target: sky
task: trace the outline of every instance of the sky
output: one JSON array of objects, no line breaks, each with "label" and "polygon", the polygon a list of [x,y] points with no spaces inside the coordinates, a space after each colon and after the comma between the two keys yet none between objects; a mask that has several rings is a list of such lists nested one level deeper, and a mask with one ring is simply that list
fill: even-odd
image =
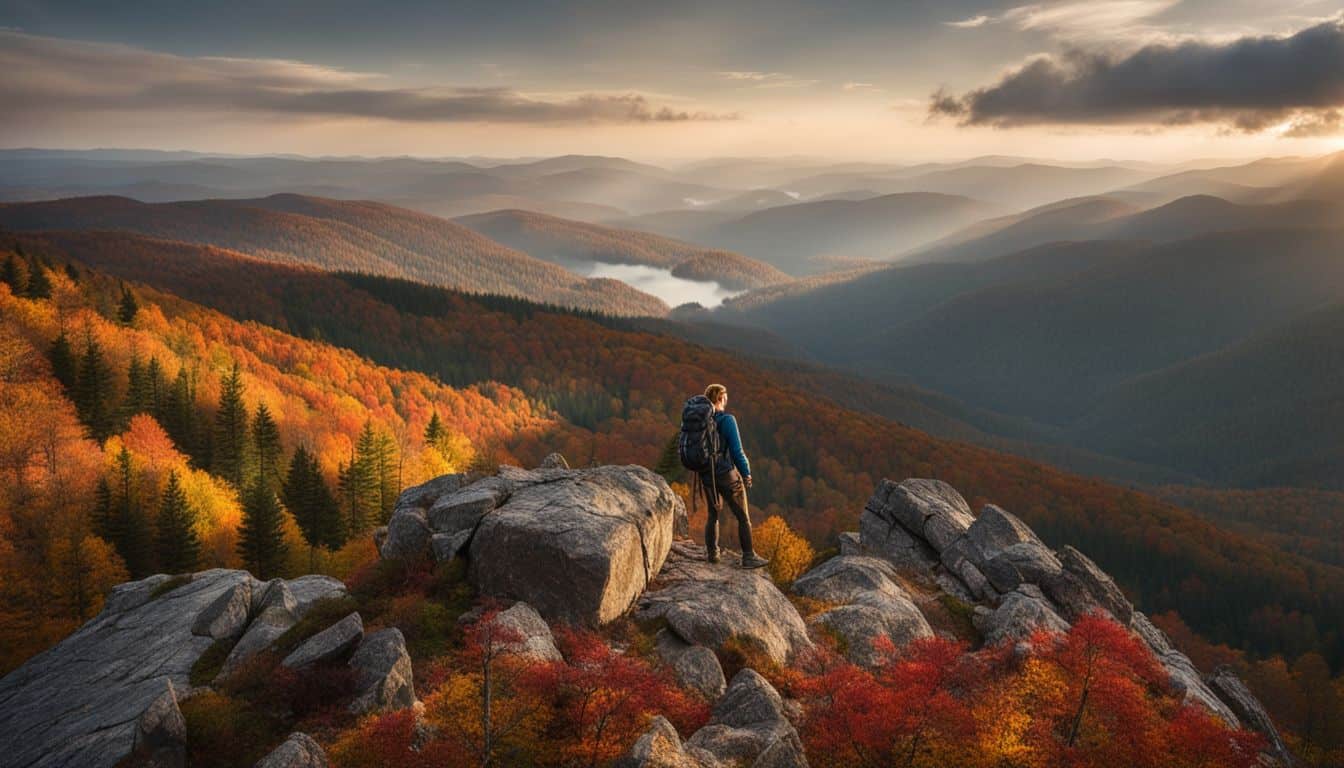
[{"label": "sky", "polygon": [[512,157],[586,152],[662,162],[721,156],[806,156],[841,160],[922,161],[1000,154],[1073,160],[1109,158],[1154,161],[1314,154],[1344,149],[1344,0],[1051,0],[1035,3],[952,0],[792,2],[372,2],[271,0],[100,2],[0,1],[0,147],[185,149],[246,154],[477,156]]}]

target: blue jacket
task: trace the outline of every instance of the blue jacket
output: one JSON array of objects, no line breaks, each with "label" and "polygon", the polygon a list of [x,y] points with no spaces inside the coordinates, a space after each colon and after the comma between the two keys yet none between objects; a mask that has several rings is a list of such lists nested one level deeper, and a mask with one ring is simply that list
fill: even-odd
[{"label": "blue jacket", "polygon": [[736,420],[730,413],[718,411],[713,415],[720,438],[720,446],[726,451],[726,455],[722,454],[716,457],[715,466],[715,474],[720,475],[725,474],[735,466],[742,477],[750,476],[751,472],[748,460],[743,450]]}]

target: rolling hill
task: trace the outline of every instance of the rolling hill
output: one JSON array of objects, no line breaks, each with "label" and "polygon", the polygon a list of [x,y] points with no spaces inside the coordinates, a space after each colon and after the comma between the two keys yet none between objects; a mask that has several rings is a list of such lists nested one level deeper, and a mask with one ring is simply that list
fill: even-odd
[{"label": "rolling hill", "polygon": [[1320,629],[1319,646],[1330,660],[1341,657],[1339,623],[1344,615],[1344,577],[1335,569],[1278,551],[1253,539],[1224,532],[1186,511],[1124,488],[1063,473],[1044,465],[960,443],[939,440],[866,411],[847,410],[812,387],[813,379],[791,379],[786,371],[762,368],[740,356],[640,330],[622,330],[617,319],[602,320],[505,298],[470,296],[425,285],[366,275],[334,275],[245,258],[218,249],[142,240],[141,248],[99,241],[102,235],[77,234],[64,241],[49,236],[23,237],[24,250],[164,291],[241,319],[349,348],[381,365],[424,371],[453,387],[509,385],[552,409],[580,430],[532,436],[533,451],[559,450],[578,463],[615,461],[654,464],[663,452],[682,399],[712,377],[730,385],[746,442],[759,466],[753,499],[763,515],[780,514],[819,543],[852,526],[877,477],[934,476],[957,485],[975,505],[992,499],[1017,512],[1048,541],[1068,541],[1088,550],[1151,613],[1175,608],[1188,623],[1215,641],[1238,643],[1254,654],[1275,653],[1295,644],[1299,625],[1265,625],[1257,618],[1270,608],[1310,617]]},{"label": "rolling hill", "polygon": [[997,212],[995,206],[965,197],[926,193],[905,193],[856,201],[832,200],[775,207],[718,223],[694,238],[696,242],[734,250],[773,265],[794,276],[826,271],[822,258],[830,256],[887,260]]},{"label": "rolling hill", "polygon": [[768,264],[726,251],[709,249],[649,233],[607,227],[519,210],[503,210],[457,219],[459,223],[495,241],[543,260],[569,266],[577,266],[596,262],[644,265],[669,269],[673,275],[695,280],[713,280],[728,288],[738,290],[776,284],[790,280],[789,276]]},{"label": "rolling hill", "polygon": [[124,198],[80,198],[38,203],[0,205],[0,226],[17,231],[56,230],[114,230],[227,248],[274,261],[404,277],[475,292],[532,297],[546,302],[618,314],[663,315],[668,307],[661,301],[615,280],[590,280],[492,241],[457,223],[383,204],[281,194],[259,199],[146,204]]}]

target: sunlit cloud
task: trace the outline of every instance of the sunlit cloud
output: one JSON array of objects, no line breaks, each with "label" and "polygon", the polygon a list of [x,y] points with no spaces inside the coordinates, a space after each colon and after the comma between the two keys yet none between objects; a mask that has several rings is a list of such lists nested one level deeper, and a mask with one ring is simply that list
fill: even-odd
[{"label": "sunlit cloud", "polygon": [[0,33],[0,99],[19,107],[28,118],[40,113],[60,119],[85,112],[241,112],[314,117],[353,117],[405,122],[571,123],[580,122],[644,123],[722,120],[737,116],[654,104],[642,93],[576,93],[558,97],[543,97],[502,86],[399,88],[383,86],[383,76],[288,60],[177,56],[133,47],[41,37],[3,29]]},{"label": "sunlit cloud", "polygon": [[991,17],[981,14],[963,20],[944,22],[946,26],[957,28],[975,28],[983,26],[991,21]]}]

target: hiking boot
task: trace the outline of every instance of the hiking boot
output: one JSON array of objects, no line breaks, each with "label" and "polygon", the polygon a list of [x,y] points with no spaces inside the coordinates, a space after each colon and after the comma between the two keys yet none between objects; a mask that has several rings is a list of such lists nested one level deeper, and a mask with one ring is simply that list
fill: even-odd
[{"label": "hiking boot", "polygon": [[744,569],[754,569],[762,567],[768,564],[769,560],[760,557],[753,553],[749,553],[742,556],[741,567]]},{"label": "hiking boot", "polygon": [[716,550],[707,552],[706,561],[711,564],[715,564],[719,562],[720,558],[718,550]]}]

